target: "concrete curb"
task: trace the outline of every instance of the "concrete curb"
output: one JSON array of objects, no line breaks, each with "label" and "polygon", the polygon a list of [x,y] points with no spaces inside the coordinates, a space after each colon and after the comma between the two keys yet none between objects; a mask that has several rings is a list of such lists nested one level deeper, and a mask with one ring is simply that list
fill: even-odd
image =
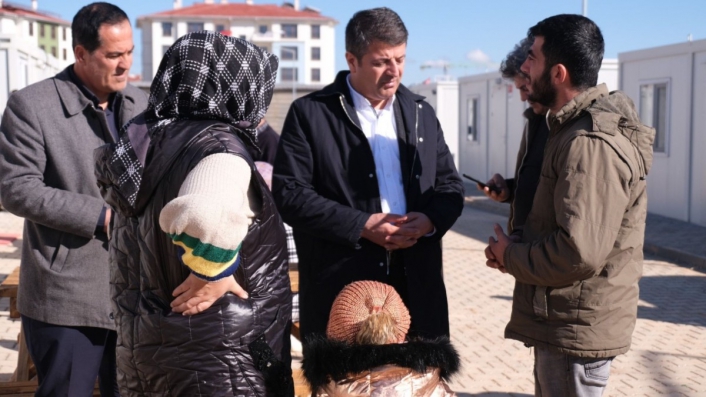
[{"label": "concrete curb", "polygon": [[[651,241],[645,240],[643,249],[644,253],[656,256],[664,260],[686,267],[701,271],[706,271],[706,257],[674,248],[662,245]],[[504,216],[509,216],[509,205],[504,203],[497,203],[485,197],[475,196],[465,197],[465,205],[480,210]]]},{"label": "concrete curb", "polygon": [[706,258],[687,252],[669,247],[661,246],[651,242],[645,241],[643,250],[646,254],[650,254],[685,267],[689,267],[695,270],[706,271]]}]

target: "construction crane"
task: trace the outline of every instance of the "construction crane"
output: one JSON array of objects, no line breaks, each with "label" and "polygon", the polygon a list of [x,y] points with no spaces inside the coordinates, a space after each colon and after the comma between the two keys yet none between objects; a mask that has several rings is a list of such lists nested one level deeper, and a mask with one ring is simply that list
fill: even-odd
[{"label": "construction crane", "polygon": [[422,70],[436,68],[442,68],[444,76],[448,76],[448,70],[451,68],[470,68],[473,66],[468,64],[451,63],[447,61],[443,60],[436,60],[432,61],[427,61],[421,64],[420,69]]}]

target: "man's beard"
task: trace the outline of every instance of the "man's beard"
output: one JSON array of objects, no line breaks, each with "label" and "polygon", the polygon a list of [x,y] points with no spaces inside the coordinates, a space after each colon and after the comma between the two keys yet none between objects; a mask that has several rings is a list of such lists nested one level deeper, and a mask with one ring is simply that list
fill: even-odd
[{"label": "man's beard", "polygon": [[528,101],[536,102],[549,108],[552,108],[556,102],[557,91],[551,82],[551,68],[546,68],[538,80],[533,80],[531,83],[531,91],[528,96]]}]

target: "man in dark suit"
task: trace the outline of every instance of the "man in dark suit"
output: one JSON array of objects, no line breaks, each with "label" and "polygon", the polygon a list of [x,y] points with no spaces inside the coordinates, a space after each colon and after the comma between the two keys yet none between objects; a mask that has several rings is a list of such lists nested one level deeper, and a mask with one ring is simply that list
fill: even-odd
[{"label": "man in dark suit", "polygon": [[433,108],[401,84],[406,52],[407,30],[399,16],[387,7],[357,12],[346,27],[346,58],[350,71],[340,72],[333,84],[295,101],[286,117],[274,166],[273,195],[284,221],[292,226],[299,256],[301,337],[324,333],[333,301],[345,285],[357,280],[373,280],[387,283],[395,287],[409,309],[412,320],[410,335],[428,337],[449,336],[448,306],[442,271],[441,238],[461,214],[463,206],[463,187]]},{"label": "man in dark suit", "polygon": [[25,218],[18,304],[29,352],[37,368],[39,384],[36,396],[90,396],[98,376],[102,395],[118,395],[115,380],[115,326],[111,309],[107,244],[107,231],[112,211],[102,201],[94,174],[93,150],[99,146],[116,141],[120,127],[146,107],[146,95],[127,83],[134,48],[131,25],[126,14],[116,6],[106,3],[94,3],[81,8],[72,22],[73,45],[76,62],[54,77],[22,89],[10,97],[0,128],[0,174],[2,178],[0,193],[3,205],[8,211]]}]

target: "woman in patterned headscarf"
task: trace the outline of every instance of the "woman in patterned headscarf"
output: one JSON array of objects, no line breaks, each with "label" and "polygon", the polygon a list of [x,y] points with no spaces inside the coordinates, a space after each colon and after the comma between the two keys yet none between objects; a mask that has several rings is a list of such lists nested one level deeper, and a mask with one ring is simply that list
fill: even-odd
[{"label": "woman in patterned headscarf", "polygon": [[211,32],[195,32],[182,37],[167,51],[153,80],[148,109],[123,127],[119,144],[96,150],[96,173],[104,198],[115,210],[110,244],[114,313],[118,333],[117,362],[121,396],[154,395],[224,395],[293,395],[289,349],[289,330],[291,303],[285,232],[265,182],[260,177],[249,154],[258,148],[255,128],[264,115],[272,97],[278,59],[246,41]]}]

